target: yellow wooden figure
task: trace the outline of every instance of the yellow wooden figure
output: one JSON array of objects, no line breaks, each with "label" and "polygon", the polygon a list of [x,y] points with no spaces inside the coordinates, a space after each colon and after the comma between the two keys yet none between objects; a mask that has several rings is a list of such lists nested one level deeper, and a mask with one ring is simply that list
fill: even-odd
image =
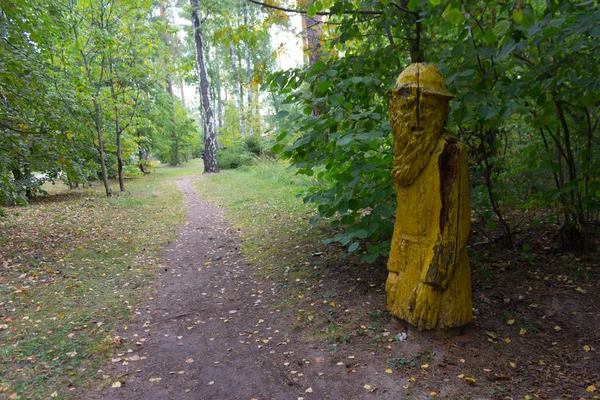
[{"label": "yellow wooden figure", "polygon": [[470,231],[469,178],[465,146],[443,130],[449,114],[449,101],[454,96],[447,91],[444,80],[438,68],[431,64],[417,63],[409,66],[402,72],[390,94],[389,115],[394,137],[394,167],[391,174],[396,184],[398,205],[388,265],[389,274],[386,285],[388,311],[421,330],[459,327],[470,322],[472,317],[470,266],[466,247]]}]

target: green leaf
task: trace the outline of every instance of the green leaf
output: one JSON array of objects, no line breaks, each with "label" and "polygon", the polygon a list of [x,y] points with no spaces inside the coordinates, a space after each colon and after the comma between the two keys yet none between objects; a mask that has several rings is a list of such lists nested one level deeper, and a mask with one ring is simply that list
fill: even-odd
[{"label": "green leaf", "polygon": [[278,153],[284,149],[284,146],[281,144],[275,144],[271,149],[272,152],[274,153]]},{"label": "green leaf", "polygon": [[487,30],[484,36],[484,41],[489,44],[495,43],[497,41],[497,37],[493,31],[491,30]]},{"label": "green leaf", "polygon": [[323,93],[333,85],[333,82],[331,81],[324,81],[319,83],[319,90],[322,94]]},{"label": "green leaf", "polygon": [[351,253],[357,250],[359,246],[359,243],[357,242],[353,242],[348,248],[348,252]]},{"label": "green leaf", "polygon": [[436,6],[440,4],[441,2],[441,0],[430,0],[430,3],[434,6]]},{"label": "green leaf", "polygon": [[493,33],[498,37],[502,36],[509,30],[511,25],[509,21],[507,20],[502,20],[498,22],[497,22],[496,26],[493,29]]},{"label": "green leaf", "polygon": [[465,18],[463,13],[458,9],[450,9],[446,15],[445,14],[445,19],[449,22],[454,25],[458,25],[462,23],[463,22]]},{"label": "green leaf", "polygon": [[457,59],[461,57],[464,53],[465,49],[465,46],[461,44],[454,46],[451,51],[451,54],[453,58]]},{"label": "green leaf", "polygon": [[513,16],[512,14],[513,19],[516,23],[521,24],[523,20],[523,15],[521,11],[522,10],[517,9],[513,11]]},{"label": "green leaf", "polygon": [[363,254],[361,257],[361,261],[371,264],[375,262],[379,256],[379,254]]},{"label": "green leaf", "polygon": [[312,18],[313,17],[315,17],[317,12],[317,9],[314,4],[313,6],[312,4],[308,6],[307,11],[307,15]]},{"label": "green leaf", "polygon": [[469,77],[475,74],[475,70],[473,69],[467,69],[460,72],[459,76],[464,77]]}]

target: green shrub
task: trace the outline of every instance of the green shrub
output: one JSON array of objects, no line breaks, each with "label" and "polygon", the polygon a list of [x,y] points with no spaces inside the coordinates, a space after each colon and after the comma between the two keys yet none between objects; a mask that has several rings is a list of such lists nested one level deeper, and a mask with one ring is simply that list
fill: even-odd
[{"label": "green shrub", "polygon": [[259,156],[263,154],[264,150],[264,145],[262,140],[257,136],[250,136],[243,139],[245,150],[246,148],[247,152],[252,154],[256,156]]},{"label": "green shrub", "polygon": [[229,169],[235,169],[247,165],[251,165],[254,160],[253,156],[249,153],[245,151],[244,147],[235,145],[226,148],[220,149],[217,153],[217,159],[219,168],[224,170]]},{"label": "green shrub", "polygon": [[123,174],[126,179],[138,178],[144,175],[139,168],[139,164],[126,164],[123,169]]}]

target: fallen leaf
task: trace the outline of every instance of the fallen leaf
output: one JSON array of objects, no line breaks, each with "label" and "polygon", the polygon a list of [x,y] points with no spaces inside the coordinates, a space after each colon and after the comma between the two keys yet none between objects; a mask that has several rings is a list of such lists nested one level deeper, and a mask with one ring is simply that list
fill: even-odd
[{"label": "fallen leaf", "polygon": [[559,326],[555,326],[554,329],[556,331],[560,331],[563,329]]},{"label": "fallen leaf", "polygon": [[472,385],[476,384],[476,379],[471,377],[467,377],[466,376],[465,381],[468,383]]},{"label": "fallen leaf", "polygon": [[497,339],[497,334],[494,332],[490,331],[486,331],[486,334],[492,338],[495,339]]},{"label": "fallen leaf", "polygon": [[386,368],[385,373],[390,374],[394,373],[393,372],[393,370],[391,369],[387,369]]},{"label": "fallen leaf", "polygon": [[312,393],[313,391],[312,387],[310,387],[304,391],[306,392],[304,393]]},{"label": "fallen leaf", "polygon": [[72,351],[72,352],[65,353],[68,357],[72,358],[76,356],[77,354],[77,352],[76,351]]},{"label": "fallen leaf", "polygon": [[513,325],[515,323],[515,319],[511,319],[507,321],[508,326],[509,325]]},{"label": "fallen leaf", "polygon": [[194,359],[190,358],[189,358],[184,361],[187,363],[193,363],[194,361]]},{"label": "fallen leaf", "polygon": [[120,381],[117,381],[113,383],[111,387],[114,388],[120,388],[122,385]]},{"label": "fallen leaf", "polygon": [[513,368],[516,368],[517,367],[516,363],[512,362],[510,362],[510,366]]},{"label": "fallen leaf", "polygon": [[428,369],[429,367],[429,365],[428,364],[424,364],[419,368],[424,369]]},{"label": "fallen leaf", "polygon": [[525,335],[527,332],[527,330],[523,328],[521,328],[519,332],[520,335]]},{"label": "fallen leaf", "polygon": [[467,361],[465,359],[461,359],[459,360],[461,363],[465,363]]},{"label": "fallen leaf", "polygon": [[460,379],[463,379],[464,378],[464,374],[462,374],[458,375],[459,380]]},{"label": "fallen leaf", "polygon": [[505,338],[505,342],[507,343],[511,343],[511,339],[509,338]]},{"label": "fallen leaf", "polygon": [[592,348],[588,345],[584,345],[583,348],[585,352],[589,352],[591,349]]},{"label": "fallen leaf", "polygon": [[142,358],[138,355],[134,355],[130,357],[127,359],[130,361],[138,361]]},{"label": "fallen leaf", "polygon": [[369,392],[371,392],[371,393],[375,391],[376,389],[377,391],[377,387],[369,384],[365,384],[363,387]]},{"label": "fallen leaf", "polygon": [[17,399],[17,395],[18,397],[17,393],[14,393],[8,397],[9,400],[13,400]]},{"label": "fallen leaf", "polygon": [[214,381],[211,381],[207,384],[209,385],[213,385],[214,383]]},{"label": "fallen leaf", "polygon": [[408,381],[411,382],[416,382],[416,378],[412,377],[410,377]]},{"label": "fallen leaf", "polygon": [[52,398],[58,397],[58,395],[57,391],[55,391],[49,396]]},{"label": "fallen leaf", "polygon": [[161,381],[163,379],[159,377],[155,377],[157,378],[150,378],[149,381],[152,382],[156,383]]},{"label": "fallen leaf", "polygon": [[595,385],[591,385],[586,388],[586,389],[587,392],[592,393],[590,392],[595,392],[597,389]]},{"label": "fallen leaf", "polygon": [[431,393],[430,391],[430,396],[433,397],[437,395],[437,392],[433,391]]}]

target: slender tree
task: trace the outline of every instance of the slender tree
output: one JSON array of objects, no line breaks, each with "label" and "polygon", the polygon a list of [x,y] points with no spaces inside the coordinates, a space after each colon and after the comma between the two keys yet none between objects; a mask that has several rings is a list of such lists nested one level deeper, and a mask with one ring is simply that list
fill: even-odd
[{"label": "slender tree", "polygon": [[208,77],[207,76],[204,54],[202,31],[202,21],[200,17],[200,7],[199,0],[190,0],[191,8],[191,17],[196,55],[196,67],[200,89],[201,101],[203,113],[204,141],[205,146],[204,151],[204,173],[214,173],[219,172],[217,161],[216,125],[210,98]]}]

